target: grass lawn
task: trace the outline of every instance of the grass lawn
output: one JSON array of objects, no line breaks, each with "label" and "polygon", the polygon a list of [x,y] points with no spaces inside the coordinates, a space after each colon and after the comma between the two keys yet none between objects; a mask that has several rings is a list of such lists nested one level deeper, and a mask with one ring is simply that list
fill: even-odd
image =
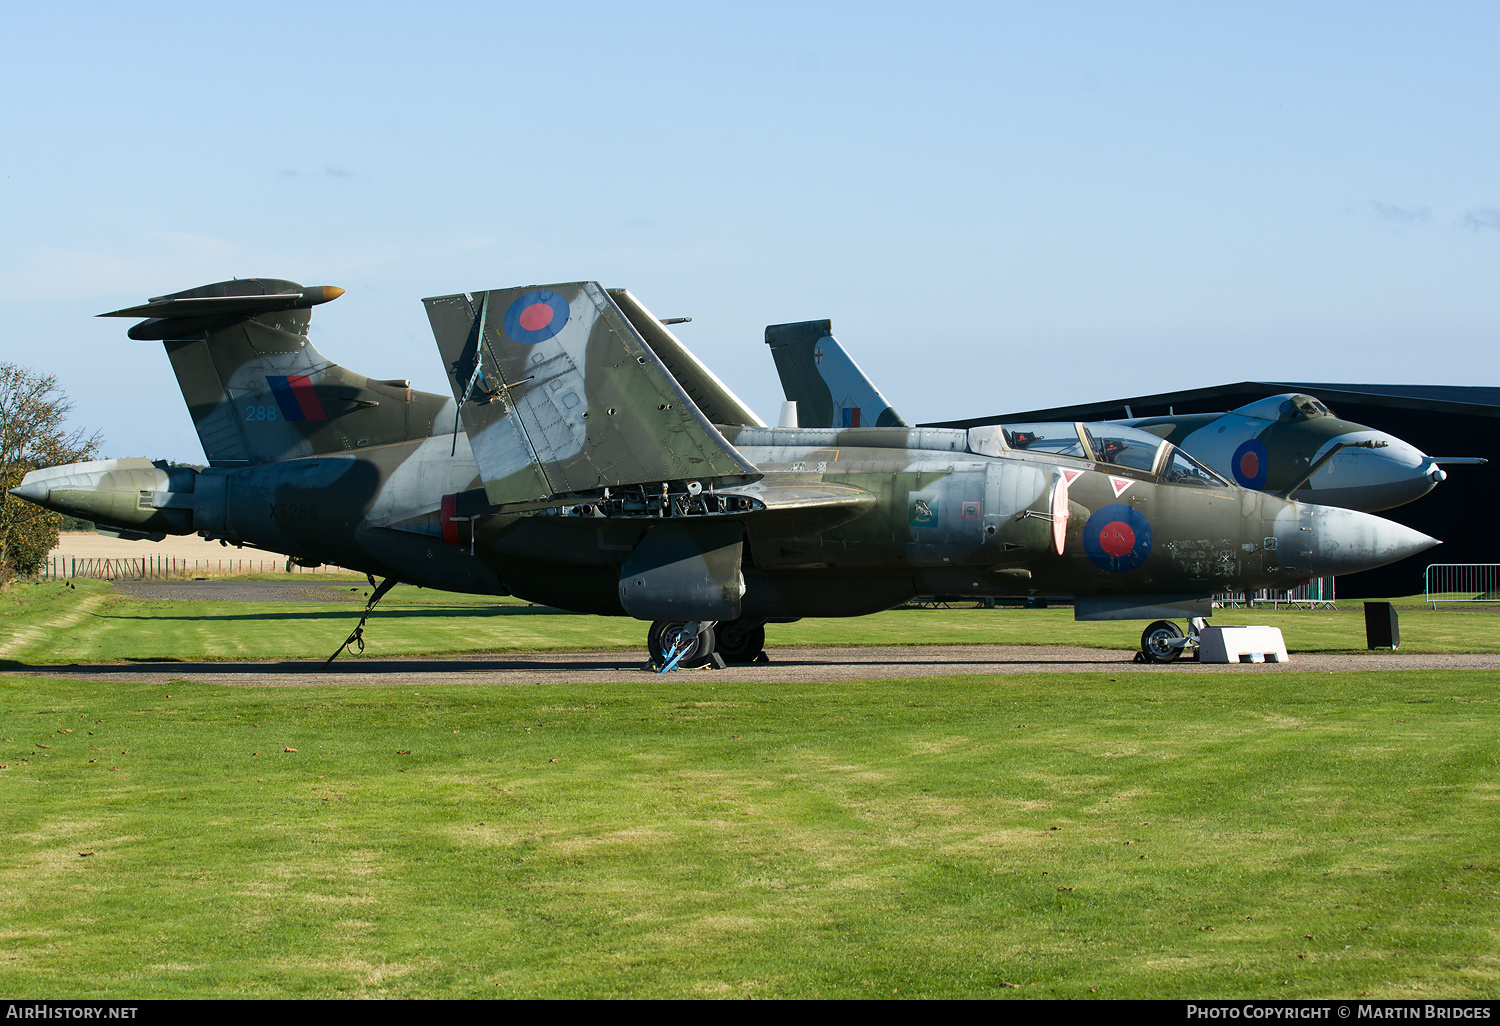
[{"label": "grass lawn", "polygon": [[1491,997],[1500,992],[1500,853],[1495,828],[1500,789],[1500,673],[1412,671],[1386,674],[1025,675],[765,686],[694,676],[606,686],[278,688],[119,685],[0,677],[0,990],[17,998],[629,996],[672,997]]},{"label": "grass lawn", "polygon": [[[126,597],[104,582],[78,580],[75,587],[57,583],[15,586],[0,595],[0,660],[13,665],[132,660],[276,659],[321,660],[333,652],[358,621],[368,587],[347,582],[329,585],[329,601],[308,603],[148,600]],[[646,624],[627,618],[580,615],[517,602],[398,587],[381,603],[366,629],[367,656],[442,655],[488,652],[644,648]],[[768,645],[1059,644],[1130,650],[1138,646],[1142,622],[1074,623],[1071,609],[959,609],[897,609],[861,618],[809,620],[767,627]],[[1281,628],[1291,652],[1365,651],[1363,610],[1358,605],[1337,611],[1279,610],[1219,610],[1213,624],[1269,624]],[[1500,652],[1500,618],[1494,611],[1402,609],[1402,652]]]}]

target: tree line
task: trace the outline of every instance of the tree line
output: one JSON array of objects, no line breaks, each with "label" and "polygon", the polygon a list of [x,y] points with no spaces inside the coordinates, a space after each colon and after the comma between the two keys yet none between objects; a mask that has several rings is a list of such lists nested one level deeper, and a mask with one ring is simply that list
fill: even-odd
[{"label": "tree line", "polygon": [[0,584],[1,589],[17,577],[35,575],[57,542],[59,531],[69,518],[8,494],[31,470],[94,459],[102,442],[99,433],[86,434],[82,428],[69,429],[65,423],[73,405],[52,375],[41,374],[13,363],[0,363]]}]

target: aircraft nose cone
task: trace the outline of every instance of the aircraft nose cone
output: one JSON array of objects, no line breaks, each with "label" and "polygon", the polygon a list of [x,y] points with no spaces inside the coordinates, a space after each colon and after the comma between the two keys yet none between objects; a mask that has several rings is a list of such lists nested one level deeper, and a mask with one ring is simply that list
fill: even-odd
[{"label": "aircraft nose cone", "polygon": [[19,485],[9,489],[9,493],[18,497],[34,503],[40,504],[46,501],[50,494],[50,488],[38,482],[29,480],[30,475]]},{"label": "aircraft nose cone", "polygon": [[1332,576],[1353,573],[1389,564],[1440,544],[1438,540],[1405,526],[1367,513],[1341,508],[1305,505],[1302,510],[1292,548],[1299,560],[1295,565],[1298,572],[1310,577]]},{"label": "aircraft nose cone", "polygon": [[1432,461],[1408,443],[1366,429],[1340,436],[1335,440],[1349,446],[1335,455],[1295,496],[1299,500],[1319,505],[1340,507],[1372,512],[1402,505],[1422,497],[1444,479],[1441,475],[1432,475]]}]

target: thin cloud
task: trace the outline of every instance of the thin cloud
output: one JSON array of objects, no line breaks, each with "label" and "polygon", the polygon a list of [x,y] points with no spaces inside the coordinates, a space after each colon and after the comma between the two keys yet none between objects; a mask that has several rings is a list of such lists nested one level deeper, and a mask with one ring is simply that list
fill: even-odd
[{"label": "thin cloud", "polygon": [[1431,209],[1427,206],[1404,207],[1372,200],[1370,204],[1376,215],[1383,219],[1402,222],[1428,221],[1431,217]]},{"label": "thin cloud", "polygon": [[1474,230],[1490,229],[1500,231],[1500,209],[1492,208],[1479,208],[1466,213],[1464,221],[1465,225]]},{"label": "thin cloud", "polygon": [[299,169],[291,168],[283,168],[277,171],[277,178],[288,179],[304,179],[313,180],[319,178],[326,178],[347,181],[357,180],[364,177],[349,169],[338,165],[325,165],[320,172],[304,172]]}]

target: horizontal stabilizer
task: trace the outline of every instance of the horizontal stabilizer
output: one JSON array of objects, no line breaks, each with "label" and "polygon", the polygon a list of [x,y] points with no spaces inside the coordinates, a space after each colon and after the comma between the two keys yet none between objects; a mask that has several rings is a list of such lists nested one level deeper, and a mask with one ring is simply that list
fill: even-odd
[{"label": "horizontal stabilizer", "polygon": [[627,485],[658,487],[665,482],[740,479],[760,473],[724,439],[606,292],[595,283],[582,282],[439,297],[423,300],[489,500],[497,505],[530,504]]},{"label": "horizontal stabilizer", "polygon": [[[219,283],[151,299],[147,303],[97,315],[103,317],[144,317],[149,319],[131,327],[126,335],[137,341],[178,339],[193,337],[233,321],[287,310],[302,310],[331,301],[342,295],[345,290],[331,286],[306,287],[286,280],[248,278]],[[304,331],[307,314],[297,319]]]},{"label": "horizontal stabilizer", "polygon": [[235,296],[178,296],[158,297],[145,304],[97,315],[103,317],[154,317],[158,318],[216,316],[227,314],[252,314],[281,309],[302,308],[329,302],[343,294],[343,289],[331,286],[304,288],[296,292]]}]

